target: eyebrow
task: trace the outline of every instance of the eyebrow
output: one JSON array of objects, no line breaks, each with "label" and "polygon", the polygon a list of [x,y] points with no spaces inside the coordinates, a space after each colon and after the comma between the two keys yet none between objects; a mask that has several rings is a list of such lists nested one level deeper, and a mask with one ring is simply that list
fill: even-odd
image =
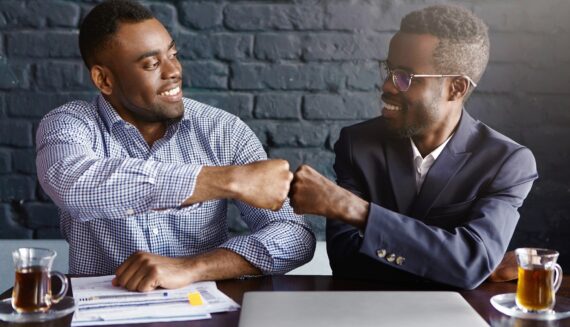
[{"label": "eyebrow", "polygon": [[[405,66],[397,66],[396,69],[399,69],[404,70],[410,73],[414,73],[414,70],[412,68]],[[388,65],[388,67],[392,66],[392,63],[388,60],[386,60],[386,62]]]},{"label": "eyebrow", "polygon": [[[159,50],[151,50],[153,51],[149,51],[142,54],[136,59],[136,62],[138,62],[146,58],[154,56],[156,56],[161,53],[160,52]],[[176,45],[174,40],[172,40],[167,49],[167,51],[171,49]]]}]

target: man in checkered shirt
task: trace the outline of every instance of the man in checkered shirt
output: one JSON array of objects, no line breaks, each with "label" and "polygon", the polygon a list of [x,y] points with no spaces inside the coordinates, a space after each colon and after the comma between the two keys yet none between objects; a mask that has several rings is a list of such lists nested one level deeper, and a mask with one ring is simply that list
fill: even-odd
[{"label": "man in checkered shirt", "polygon": [[[182,69],[177,57],[176,45],[163,25],[144,7],[132,1],[111,0],[98,5],[84,18],[79,35],[80,50],[94,84],[102,93],[91,102],[77,101],[68,103],[48,113],[41,122],[37,134],[37,162],[39,182],[60,209],[62,233],[70,245],[70,274],[116,274],[113,284],[130,290],[147,291],[158,287],[177,288],[196,281],[226,279],[247,275],[284,273],[309,261],[314,253],[315,237],[304,217],[294,214],[287,198],[292,175],[285,160],[269,160],[254,133],[238,117],[182,96]],[[228,198],[234,200],[250,230],[251,234],[229,238],[226,215]]]}]

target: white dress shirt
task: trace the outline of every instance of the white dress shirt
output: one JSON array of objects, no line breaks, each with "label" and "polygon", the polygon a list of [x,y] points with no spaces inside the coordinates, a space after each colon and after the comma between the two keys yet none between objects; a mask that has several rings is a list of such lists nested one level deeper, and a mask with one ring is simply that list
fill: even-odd
[{"label": "white dress shirt", "polygon": [[410,142],[412,147],[413,153],[413,162],[415,170],[416,190],[418,194],[420,191],[426,176],[430,169],[449,141],[453,135],[453,133],[448,139],[435,149],[429,154],[424,158],[419,151],[411,138],[410,137]]}]

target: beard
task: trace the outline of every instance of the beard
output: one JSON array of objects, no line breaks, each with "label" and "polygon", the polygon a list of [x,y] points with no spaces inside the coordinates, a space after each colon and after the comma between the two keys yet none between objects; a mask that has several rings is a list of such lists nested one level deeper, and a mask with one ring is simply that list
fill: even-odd
[{"label": "beard", "polygon": [[431,91],[433,95],[428,102],[419,100],[413,101],[402,94],[399,103],[404,103],[398,122],[393,121],[390,119],[384,119],[389,133],[392,136],[398,138],[410,138],[422,134],[436,122],[440,114],[440,110],[437,95],[441,94],[443,86],[443,83],[435,85]]},{"label": "beard", "polygon": [[176,122],[182,120],[184,113],[184,106],[182,100],[178,103],[169,105],[169,106],[162,105],[158,105],[156,118],[155,116],[156,121],[167,122]]},{"label": "beard", "polygon": [[[432,125],[439,112],[439,108],[435,100],[425,106],[412,108],[406,107],[403,109],[402,116],[403,121],[401,125],[397,125],[392,121],[388,119],[384,119],[388,132],[392,137],[399,138],[410,138],[421,134]],[[412,118],[410,115],[409,110],[414,110]]]},{"label": "beard", "polygon": [[180,103],[172,104],[164,104],[156,103],[152,105],[152,107],[146,109],[135,107],[131,107],[129,111],[139,120],[144,121],[150,123],[173,123],[182,120],[184,113],[184,108],[182,100]]}]

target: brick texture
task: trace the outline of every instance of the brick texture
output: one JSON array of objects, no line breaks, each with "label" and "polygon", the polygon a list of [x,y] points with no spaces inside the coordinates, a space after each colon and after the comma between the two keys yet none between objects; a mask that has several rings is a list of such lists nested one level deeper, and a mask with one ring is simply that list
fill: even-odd
[{"label": "brick texture", "polygon": [[[333,1],[298,0],[294,1],[172,0],[143,0],[174,36],[184,68],[184,84],[186,95],[228,111],[242,118],[258,136],[270,157],[288,159],[292,170],[306,162],[333,179],[334,146],[341,128],[379,115],[377,87],[381,84],[377,61],[386,57],[391,36],[398,30],[400,19],[409,11],[442,1],[437,0]],[[448,0],[475,12],[489,24],[492,44],[489,67],[466,106],[472,115],[532,149],[537,159],[540,177],[521,210],[521,218],[511,246],[542,246],[560,249],[562,265],[570,266],[570,173],[566,166],[570,159],[570,40],[567,36],[570,31],[570,2],[563,0],[502,0]],[[0,238],[59,238],[57,211],[47,196],[38,186],[34,164],[34,132],[41,117],[50,110],[72,99],[90,99],[96,92],[82,63],[77,45],[78,27],[82,18],[98,0],[2,0],[0,4]],[[229,208],[231,233],[243,233],[248,228],[238,218],[234,207]],[[311,216],[310,220],[320,239],[324,239],[324,218]]]}]

